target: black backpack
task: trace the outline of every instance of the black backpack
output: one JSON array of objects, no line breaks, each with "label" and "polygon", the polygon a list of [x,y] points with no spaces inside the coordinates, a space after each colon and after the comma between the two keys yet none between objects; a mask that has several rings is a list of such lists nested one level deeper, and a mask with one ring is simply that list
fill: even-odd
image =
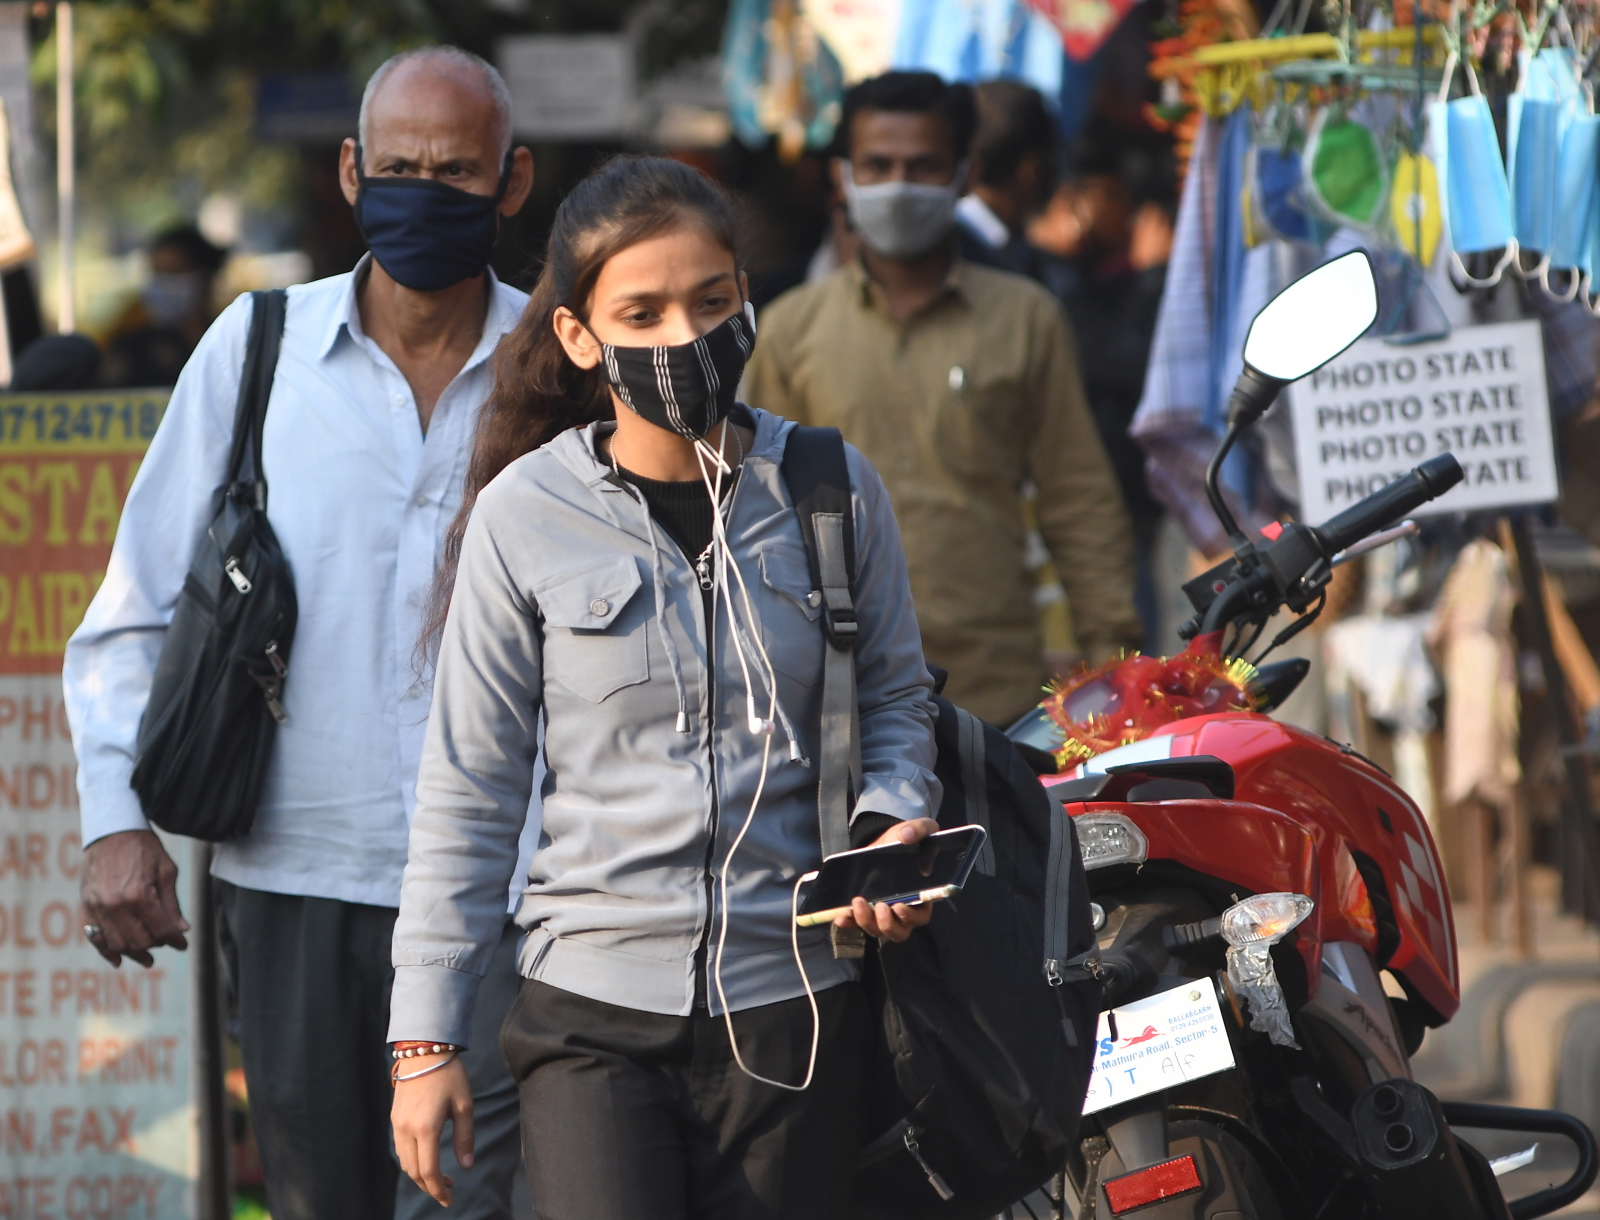
[{"label": "black backpack", "polygon": [[[1093,1056],[1101,986],[1084,967],[1095,947],[1085,875],[1073,822],[1003,733],[938,696],[936,772],[945,789],[938,819],[944,829],[977,822],[989,831],[989,840],[966,887],[904,944],[881,944],[866,960],[865,985],[879,1021],[876,1069],[869,1101],[870,1141],[860,1156],[854,1187],[854,1214],[861,1220],[974,1220],[995,1215],[1060,1172],[1077,1137]],[[859,770],[855,715],[852,509],[844,446],[836,429],[796,427],[788,438],[782,470],[800,519],[815,587],[823,594],[828,660],[824,681],[819,807],[825,855],[847,834],[850,780]]]},{"label": "black backpack", "polygon": [[292,574],[266,515],[267,489],[261,468],[262,434],[278,356],[286,308],[285,292],[253,292],[254,309],[239,394],[227,480],[217,492],[214,518],[201,539],[163,640],[148,702],[140,724],[132,782],[148,820],[169,832],[219,842],[246,834],[253,824],[278,724],[287,719],[280,701],[298,614]]}]

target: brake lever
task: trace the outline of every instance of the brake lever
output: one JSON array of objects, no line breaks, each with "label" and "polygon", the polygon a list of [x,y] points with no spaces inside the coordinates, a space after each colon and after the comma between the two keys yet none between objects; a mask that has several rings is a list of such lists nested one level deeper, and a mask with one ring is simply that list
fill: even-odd
[{"label": "brake lever", "polygon": [[1421,532],[1421,527],[1416,521],[1408,519],[1396,526],[1369,536],[1333,556],[1329,566],[1337,567],[1377,549],[1396,541],[1415,536]]}]

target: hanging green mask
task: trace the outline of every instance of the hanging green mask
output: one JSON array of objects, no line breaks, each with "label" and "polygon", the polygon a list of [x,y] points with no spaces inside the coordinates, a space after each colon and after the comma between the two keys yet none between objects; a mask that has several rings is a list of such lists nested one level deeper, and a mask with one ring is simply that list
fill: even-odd
[{"label": "hanging green mask", "polygon": [[1388,192],[1388,175],[1375,138],[1365,126],[1346,117],[1333,117],[1325,110],[1315,119],[1308,137],[1304,160],[1309,169],[1305,190],[1314,207],[1332,222],[1367,230],[1376,224]]}]

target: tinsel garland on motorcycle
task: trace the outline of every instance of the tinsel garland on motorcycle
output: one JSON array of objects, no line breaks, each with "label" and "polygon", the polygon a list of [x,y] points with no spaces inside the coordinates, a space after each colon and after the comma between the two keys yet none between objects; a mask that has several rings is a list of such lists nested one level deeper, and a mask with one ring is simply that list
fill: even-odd
[{"label": "tinsel garland on motorcycle", "polygon": [[1110,660],[1053,687],[1042,706],[1064,734],[1064,742],[1056,754],[1057,766],[1064,771],[1106,751],[1147,738],[1158,728],[1189,717],[1230,710],[1256,711],[1263,703],[1255,666],[1241,658],[1226,659],[1221,654],[1221,632],[1194,639],[1183,652],[1167,659],[1134,653]]}]

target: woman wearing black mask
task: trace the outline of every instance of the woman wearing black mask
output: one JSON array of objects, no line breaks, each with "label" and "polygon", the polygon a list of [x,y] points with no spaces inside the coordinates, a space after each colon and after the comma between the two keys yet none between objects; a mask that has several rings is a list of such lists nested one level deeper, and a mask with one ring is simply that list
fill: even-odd
[{"label": "woman wearing black mask", "polygon": [[[578,186],[558,210],[543,272],[522,321],[499,350],[497,388],[481,418],[462,511],[452,528],[433,618],[439,665],[395,944],[396,1144],[404,1171],[443,1203],[451,1197],[436,1156],[438,1132],[452,1120],[458,1158],[471,1157],[470,1089],[455,1056],[499,921],[543,725],[545,826],[519,912],[523,989],[502,1033],[502,1049],[521,1083],[525,1154],[540,1220],[844,1215],[864,1118],[869,1021],[854,959],[836,957],[827,930],[796,930],[791,912],[797,880],[820,863],[817,769],[824,638],[800,529],[779,469],[791,424],[735,403],[735,388],[755,339],[728,199],[694,170],[660,158],[618,158]],[[851,449],[861,777],[851,816],[851,843],[916,841],[936,827],[929,685],[892,510],[875,471]],[[870,907],[860,900],[838,926],[903,941],[929,909]]]}]

